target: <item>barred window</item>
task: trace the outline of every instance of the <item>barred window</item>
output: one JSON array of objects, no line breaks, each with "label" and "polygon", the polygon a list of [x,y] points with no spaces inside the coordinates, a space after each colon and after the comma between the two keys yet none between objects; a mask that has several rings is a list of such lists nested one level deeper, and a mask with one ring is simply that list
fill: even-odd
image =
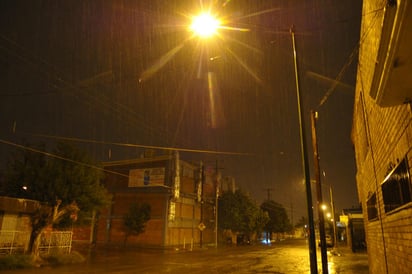
[{"label": "barred window", "polygon": [[392,171],[386,178],[382,184],[382,192],[383,196],[385,213],[389,212],[395,209],[412,201],[411,196],[411,185],[410,178],[409,169],[406,156]]}]

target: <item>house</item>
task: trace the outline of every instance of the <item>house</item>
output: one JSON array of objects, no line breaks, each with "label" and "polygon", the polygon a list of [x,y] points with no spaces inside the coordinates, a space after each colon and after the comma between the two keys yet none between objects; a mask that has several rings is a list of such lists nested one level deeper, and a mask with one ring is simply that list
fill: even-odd
[{"label": "house", "polygon": [[19,252],[23,253],[27,251],[31,232],[31,225],[30,216],[40,207],[40,203],[38,201],[0,196],[0,253],[12,253]]},{"label": "house", "polygon": [[412,146],[412,55],[412,4],[410,0],[387,1],[365,0],[363,4],[359,58],[353,117],[352,138],[355,150],[357,172],[356,176],[358,193],[364,213],[364,224],[369,261],[369,273],[409,273],[412,268],[412,190],[411,186]]},{"label": "house", "polygon": [[151,208],[151,217],[147,224],[144,232],[136,236],[130,236],[126,242],[130,244],[163,247],[173,246],[188,247],[199,244],[208,244],[214,242],[214,227],[210,221],[214,219],[213,204],[208,197],[214,196],[216,178],[213,171],[207,169],[199,163],[195,164],[184,161],[179,158],[178,151],[165,155],[144,157],[136,159],[107,162],[103,163],[105,174],[105,186],[112,195],[112,202],[109,207],[99,213],[96,230],[96,239],[97,243],[116,244],[123,243],[125,239],[125,231],[123,223],[124,217],[133,203],[148,203]]}]

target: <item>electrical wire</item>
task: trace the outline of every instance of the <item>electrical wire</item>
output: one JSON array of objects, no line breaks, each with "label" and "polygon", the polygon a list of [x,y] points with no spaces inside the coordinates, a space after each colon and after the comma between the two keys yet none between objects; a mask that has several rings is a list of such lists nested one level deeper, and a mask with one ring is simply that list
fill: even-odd
[{"label": "electrical wire", "polygon": [[121,173],[109,170],[107,170],[98,166],[78,161],[72,159],[57,155],[52,153],[27,146],[26,146],[12,142],[2,139],[0,139],[0,143],[1,143],[21,149],[45,155],[46,156],[62,160],[90,168],[109,173],[117,175],[128,178],[130,176]]},{"label": "electrical wire", "polygon": [[186,148],[159,146],[155,146],[139,144],[124,143],[112,142],[99,141],[95,140],[86,139],[71,137],[66,137],[53,135],[37,134],[31,134],[31,135],[50,139],[66,141],[77,142],[88,143],[101,144],[118,146],[127,147],[133,147],[151,149],[155,149],[171,151],[191,152],[195,153],[216,154],[227,155],[248,156],[252,156],[252,153],[236,152],[224,151],[210,150],[190,149]]},{"label": "electrical wire", "polygon": [[[345,73],[357,56],[357,54],[362,44],[368,35],[368,34],[373,27],[376,22],[378,18],[378,12],[382,11],[385,8],[383,7],[370,12],[374,14],[374,18],[372,19],[372,23],[368,26],[367,30],[363,33],[361,38],[349,56],[348,60],[343,66],[336,77],[332,86],[328,89],[317,107],[318,110],[327,100],[334,91],[341,81],[343,76]],[[370,14],[368,13],[367,13],[368,16]],[[365,15],[361,17],[366,16],[366,13]]]}]

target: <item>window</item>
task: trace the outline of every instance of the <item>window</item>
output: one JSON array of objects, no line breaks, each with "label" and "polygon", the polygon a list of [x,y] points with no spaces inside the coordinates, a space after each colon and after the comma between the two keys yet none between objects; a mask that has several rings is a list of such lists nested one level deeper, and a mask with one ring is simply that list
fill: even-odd
[{"label": "window", "polygon": [[377,212],[377,208],[376,203],[377,205],[376,197],[376,193],[373,193],[369,198],[367,201],[367,214],[369,222],[371,220],[377,219],[378,215]]},{"label": "window", "polygon": [[409,170],[408,163],[405,157],[386,178],[382,185],[382,191],[384,203],[385,213],[389,212],[399,207],[412,201],[411,196],[411,188]]}]

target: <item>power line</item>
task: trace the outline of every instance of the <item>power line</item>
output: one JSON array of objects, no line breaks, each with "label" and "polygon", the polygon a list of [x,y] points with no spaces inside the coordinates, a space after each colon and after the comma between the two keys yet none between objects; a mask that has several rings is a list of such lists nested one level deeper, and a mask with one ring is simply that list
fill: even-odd
[{"label": "power line", "polygon": [[253,153],[234,152],[226,151],[210,150],[206,150],[192,149],[175,147],[157,146],[138,144],[111,142],[100,141],[96,140],[84,139],[73,137],[66,137],[53,135],[37,134],[31,134],[31,135],[45,138],[59,140],[76,142],[89,143],[109,145],[128,147],[133,147],[151,149],[155,149],[173,151],[192,152],[196,153],[217,154],[228,155],[249,156],[253,156]]},{"label": "power line", "polygon": [[98,166],[78,161],[68,158],[44,151],[27,146],[22,145],[2,139],[0,139],[0,143],[1,143],[19,148],[25,150],[33,152],[42,154],[46,156],[62,160],[80,165],[90,168],[117,175],[129,178],[129,176],[128,175],[109,170],[105,170],[105,169]]},{"label": "power line", "polygon": [[[344,64],[342,68],[339,72],[332,85],[326,92],[322,99],[321,98],[319,105],[316,107],[319,108],[326,102],[329,97],[334,91],[341,81],[344,74],[349,67],[355,59],[359,50],[367,35],[372,28],[375,23],[376,23],[378,12],[383,10],[385,8],[383,7],[378,9],[371,12],[374,16],[372,22],[368,27],[361,37],[358,44],[355,46],[353,50],[349,56],[349,60]],[[364,15],[362,13],[362,17],[370,14],[368,13]]]}]

